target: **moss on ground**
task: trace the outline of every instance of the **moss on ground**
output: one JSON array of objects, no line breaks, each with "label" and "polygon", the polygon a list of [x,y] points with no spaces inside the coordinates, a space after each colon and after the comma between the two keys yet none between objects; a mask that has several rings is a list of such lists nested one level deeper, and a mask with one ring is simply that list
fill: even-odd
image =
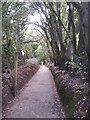
[{"label": "moss on ground", "polygon": [[65,87],[61,86],[60,81],[56,80],[54,80],[59,82],[56,83],[57,89],[57,90],[59,94],[63,107],[65,113],[67,118],[73,118],[74,116],[73,117],[76,108],[76,104],[77,104],[80,99],[81,101],[82,95],[82,91],[76,94],[76,97],[74,98],[75,93],[70,89],[69,88],[65,90]]}]

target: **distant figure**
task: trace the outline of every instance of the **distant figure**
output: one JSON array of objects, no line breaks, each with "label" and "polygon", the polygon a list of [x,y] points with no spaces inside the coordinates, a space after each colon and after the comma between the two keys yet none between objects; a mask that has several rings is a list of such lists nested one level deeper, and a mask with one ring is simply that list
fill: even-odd
[{"label": "distant figure", "polygon": [[40,64],[43,65],[43,61],[41,61]]},{"label": "distant figure", "polygon": [[43,65],[45,65],[45,60],[43,60]]},{"label": "distant figure", "polygon": [[44,60],[40,62],[41,65],[45,65],[45,60]]}]

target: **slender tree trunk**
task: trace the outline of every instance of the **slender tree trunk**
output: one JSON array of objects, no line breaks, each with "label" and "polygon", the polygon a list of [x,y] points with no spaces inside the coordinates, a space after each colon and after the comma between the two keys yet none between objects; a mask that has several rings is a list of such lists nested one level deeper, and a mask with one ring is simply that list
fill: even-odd
[{"label": "slender tree trunk", "polygon": [[53,42],[56,56],[57,61],[56,59],[57,63],[58,64],[56,65],[61,66],[61,61],[60,63],[61,60],[59,48],[57,43],[58,39],[57,41],[56,30],[54,25],[55,19],[53,13],[50,14],[50,18],[51,32],[51,39]]},{"label": "slender tree trunk", "polygon": [[6,56],[7,54],[7,69],[9,69],[10,61],[10,48],[11,40],[9,40],[9,30],[8,32],[9,28],[8,30],[8,24],[6,20],[6,35],[7,47]]},{"label": "slender tree trunk", "polygon": [[[88,60],[88,82],[90,87],[90,34],[88,37],[88,44],[87,48]],[[90,19],[90,15],[88,15],[88,34],[89,34],[90,22],[89,24]],[[90,1],[88,4],[88,14],[90,14]],[[89,114],[90,112],[90,100],[89,102]]]},{"label": "slender tree trunk", "polygon": [[74,12],[73,14],[74,10],[72,9],[71,8],[71,4],[72,3],[68,2],[69,10],[69,24],[68,29],[71,30],[70,28],[72,27],[72,29],[73,37],[72,35],[73,41],[73,46],[74,54],[77,54],[76,43],[76,37],[75,32],[76,34],[75,30],[74,19]]},{"label": "slender tree trunk", "polygon": [[61,47],[61,53],[62,57],[65,57],[65,51],[66,53],[65,47],[63,42],[62,33],[62,27],[61,23],[59,19],[61,19],[60,6],[60,2],[55,3],[57,4],[57,9],[58,21],[57,20],[58,25],[57,29],[58,33],[58,36]]},{"label": "slender tree trunk", "polygon": [[20,47],[20,37],[19,32],[19,28],[18,26],[16,33],[16,42],[18,55],[18,57],[21,61],[22,55]]},{"label": "slender tree trunk", "polygon": [[48,51],[49,57],[51,62],[53,62],[52,53],[51,55],[50,46],[51,44],[49,38],[46,28],[44,29],[43,30],[46,36],[46,43]]}]

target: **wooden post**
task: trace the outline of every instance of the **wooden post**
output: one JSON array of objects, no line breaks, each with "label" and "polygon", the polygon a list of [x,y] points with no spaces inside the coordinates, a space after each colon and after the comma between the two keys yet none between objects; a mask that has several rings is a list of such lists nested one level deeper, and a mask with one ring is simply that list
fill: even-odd
[{"label": "wooden post", "polygon": [[17,76],[18,72],[17,74],[18,66],[18,54],[19,53],[15,52],[15,56],[14,61],[15,59],[14,63],[15,61],[15,70],[14,83],[14,97],[16,97],[17,91]]}]

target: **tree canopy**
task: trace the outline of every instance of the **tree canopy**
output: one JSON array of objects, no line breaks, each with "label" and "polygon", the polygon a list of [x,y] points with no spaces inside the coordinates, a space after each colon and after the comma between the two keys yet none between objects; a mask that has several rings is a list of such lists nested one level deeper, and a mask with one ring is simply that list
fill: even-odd
[{"label": "tree canopy", "polygon": [[55,65],[64,68],[62,67],[68,66],[68,65],[73,67],[80,72],[83,72],[87,67],[87,63],[88,59],[87,55],[88,45],[88,3],[78,2],[77,3],[73,2],[22,2],[4,2],[2,6],[2,35],[3,41],[2,45],[3,51],[3,63],[4,69],[7,68],[13,68],[14,66],[14,55],[15,51],[18,51],[19,64],[24,64],[28,60],[26,59],[36,58],[40,61],[44,61],[47,63],[54,62]]}]

